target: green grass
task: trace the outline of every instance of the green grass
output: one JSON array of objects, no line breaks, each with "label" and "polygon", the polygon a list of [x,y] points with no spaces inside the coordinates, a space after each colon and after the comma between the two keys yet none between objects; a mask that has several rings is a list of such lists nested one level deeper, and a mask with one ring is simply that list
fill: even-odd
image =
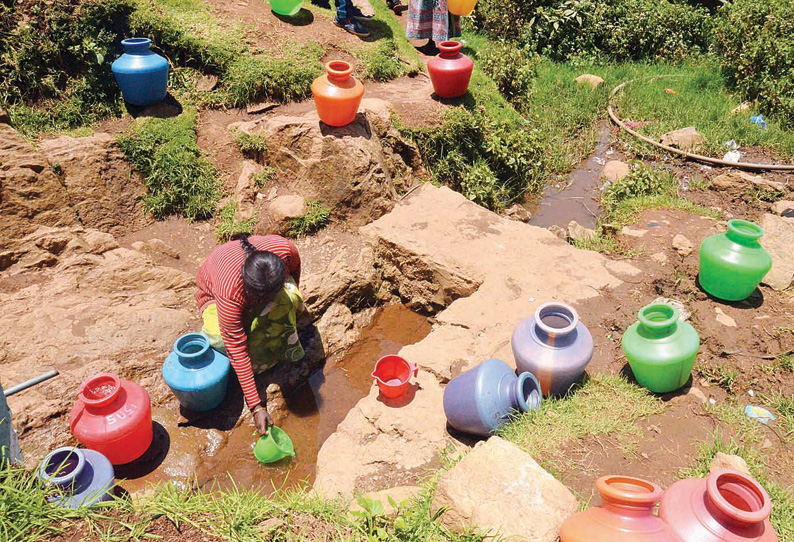
[{"label": "green grass", "polygon": [[261,154],[266,152],[268,147],[266,137],[262,134],[250,134],[240,131],[239,130],[235,138],[235,143],[242,153],[246,156],[255,158]]},{"label": "green grass", "polygon": [[257,222],[257,216],[253,216],[249,219],[242,221],[238,221],[234,218],[238,210],[237,202],[231,201],[221,208],[218,214],[218,220],[215,227],[216,235],[219,241],[224,242],[229,240],[234,236],[240,234],[252,235]]},{"label": "green grass", "polygon": [[776,365],[782,370],[790,372],[794,372],[794,356],[787,354],[777,356],[776,361]]},{"label": "green grass", "polygon": [[253,174],[252,179],[253,183],[256,188],[261,188],[265,187],[269,184],[276,172],[275,168],[268,166],[263,166],[263,168],[257,172]]},{"label": "green grass", "polygon": [[204,156],[197,143],[196,124],[196,114],[194,110],[186,110],[181,116],[165,119],[149,119],[136,122],[131,130],[117,137],[120,148],[136,170],[143,176],[148,193],[144,198],[145,209],[159,219],[171,214],[180,214],[191,220],[211,217],[221,196],[221,186],[214,167]]},{"label": "green grass", "polygon": [[315,233],[327,225],[330,218],[330,210],[317,200],[308,200],[306,203],[306,213],[300,217],[295,218],[290,221],[289,235],[293,237],[301,237]]},{"label": "green grass", "polygon": [[794,398],[785,396],[779,392],[770,398],[768,403],[774,410],[777,417],[776,422],[786,440],[790,440],[794,439]]},{"label": "green grass", "polygon": [[365,48],[357,54],[361,62],[359,67],[361,77],[364,79],[381,82],[390,81],[406,73],[408,66],[401,61],[399,54],[394,41],[390,39],[382,39],[373,44]]},{"label": "green grass", "polygon": [[663,411],[663,403],[646,390],[627,381],[623,377],[601,374],[591,378],[562,398],[545,399],[540,409],[520,416],[500,429],[499,434],[527,451],[547,469],[554,470],[566,462],[562,450],[565,446],[587,438],[607,437],[614,440],[625,453],[635,453],[638,441],[642,433],[640,427],[632,422]]},{"label": "green grass", "polygon": [[[754,108],[738,114],[731,114],[731,110],[740,105],[741,99],[732,92],[729,84],[722,74],[718,66],[707,62],[682,66],[670,71],[677,77],[639,80],[630,84],[617,96],[616,103],[620,109],[619,114],[622,120],[648,121],[652,124],[639,128],[640,133],[657,140],[666,132],[691,126],[695,127],[703,136],[706,141],[703,152],[708,155],[720,158],[729,150],[724,146],[725,141],[734,140],[742,147],[758,146],[778,151],[786,161],[794,157],[794,131],[789,131],[771,119],[766,119],[768,127],[767,131],[750,122],[750,116],[759,113]],[[665,93],[666,89],[675,90],[678,94]]]},{"label": "green grass", "polygon": [[741,371],[736,367],[726,364],[718,364],[707,366],[698,366],[697,370],[701,376],[710,382],[717,385],[730,393],[736,393],[735,387],[742,376]]}]

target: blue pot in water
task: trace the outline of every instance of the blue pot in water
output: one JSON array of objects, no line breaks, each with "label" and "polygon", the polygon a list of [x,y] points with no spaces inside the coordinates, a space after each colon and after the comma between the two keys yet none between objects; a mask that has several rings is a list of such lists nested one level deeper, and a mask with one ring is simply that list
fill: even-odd
[{"label": "blue pot in water", "polygon": [[229,358],[211,348],[208,338],[200,333],[188,333],[175,340],[173,352],[168,355],[163,366],[163,378],[183,407],[193,411],[206,411],[216,408],[223,400],[226,395],[230,366]]},{"label": "blue pot in water", "polygon": [[496,359],[489,359],[454,378],[448,383],[444,391],[443,402],[445,414],[450,425],[459,431],[487,437],[500,426],[509,420],[510,416],[517,412],[522,413],[539,408],[543,400],[540,385],[535,377],[529,372],[523,372],[517,376],[511,367],[503,361]]},{"label": "blue pot in water", "polygon": [[46,456],[37,470],[36,476],[40,482],[46,485],[56,486],[60,490],[58,494],[49,498],[50,502],[59,507],[75,509],[84,506],[88,506],[111,499],[114,482],[114,470],[109,460],[103,455],[97,451],[72,447],[63,447],[55,450]]},{"label": "blue pot in water", "polygon": [[147,38],[129,38],[121,41],[126,52],[113,63],[111,69],[126,101],[132,105],[145,106],[160,102],[166,97],[167,91],[169,64],[165,58],[150,51],[151,40]]}]

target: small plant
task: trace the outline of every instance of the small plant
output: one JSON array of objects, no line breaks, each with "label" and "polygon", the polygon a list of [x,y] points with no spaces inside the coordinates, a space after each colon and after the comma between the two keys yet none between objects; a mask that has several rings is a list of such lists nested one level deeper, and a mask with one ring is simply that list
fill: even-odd
[{"label": "small plant", "polygon": [[235,138],[235,143],[244,155],[250,157],[256,157],[267,151],[267,141],[264,135],[260,134],[250,134],[240,131],[239,130]]},{"label": "small plant", "polygon": [[289,235],[293,237],[302,237],[316,232],[326,226],[330,218],[330,210],[317,200],[309,200],[306,204],[307,209],[305,214],[290,221]]},{"label": "small plant", "polygon": [[490,47],[483,49],[477,53],[477,58],[483,71],[494,81],[502,94],[512,103],[517,104],[518,109],[529,93],[532,82],[537,75],[537,68],[540,62],[540,57],[527,54],[524,50],[511,43],[499,42],[493,42]]},{"label": "small plant", "polygon": [[697,369],[701,376],[707,380],[718,385],[718,386],[731,393],[735,393],[736,385],[742,375],[740,370],[734,367],[724,364],[720,365],[704,366]]},{"label": "small plant", "polygon": [[257,216],[253,216],[247,220],[241,221],[237,221],[235,217],[239,208],[235,201],[231,201],[221,208],[215,230],[218,240],[222,242],[229,241],[234,235],[243,234],[251,235],[257,222]]},{"label": "small plant", "polygon": [[383,39],[378,41],[376,45],[366,50],[361,56],[363,72],[361,76],[365,79],[382,82],[390,81],[400,76],[404,73],[406,65],[400,59],[394,41],[390,39]]},{"label": "small plant", "polygon": [[268,185],[276,171],[275,168],[268,166],[264,166],[261,170],[252,175],[252,180],[256,188],[262,188]]},{"label": "small plant", "polygon": [[779,356],[776,360],[776,365],[782,370],[790,372],[794,372],[794,356],[788,354],[784,354]]}]

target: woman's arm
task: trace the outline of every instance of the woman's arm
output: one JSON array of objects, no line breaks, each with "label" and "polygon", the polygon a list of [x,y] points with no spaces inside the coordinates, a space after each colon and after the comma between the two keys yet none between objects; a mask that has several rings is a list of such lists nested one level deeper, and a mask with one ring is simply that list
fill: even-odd
[{"label": "woman's arm", "polygon": [[262,400],[259,395],[254,378],[253,370],[249,354],[247,338],[243,324],[243,308],[241,304],[229,299],[216,299],[220,331],[232,366],[237,376],[244,395],[247,406],[252,410],[259,405],[266,406],[266,399]]}]

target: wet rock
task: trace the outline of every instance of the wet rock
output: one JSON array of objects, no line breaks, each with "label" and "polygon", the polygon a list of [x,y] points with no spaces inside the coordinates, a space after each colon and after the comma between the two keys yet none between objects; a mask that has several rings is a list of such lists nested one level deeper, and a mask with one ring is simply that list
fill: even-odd
[{"label": "wet rock", "polygon": [[772,203],[771,209],[773,213],[781,216],[794,218],[794,201],[782,200]]},{"label": "wet rock", "polygon": [[721,452],[718,452],[712,461],[709,468],[709,473],[712,473],[717,470],[725,468],[735,470],[744,474],[751,475],[749,468],[745,460],[739,456],[726,454]]},{"label": "wet rock", "polygon": [[660,142],[665,145],[685,151],[696,151],[703,145],[705,141],[701,134],[700,135],[694,127],[688,127],[683,129],[677,130],[664,134],[661,138]]},{"label": "wet rock", "polygon": [[672,247],[681,257],[685,257],[692,253],[693,248],[693,244],[689,239],[684,236],[680,234],[676,234],[672,240]]},{"label": "wet rock", "polygon": [[343,350],[352,344],[358,334],[355,330],[353,316],[351,310],[346,306],[340,303],[334,303],[325,312],[316,325],[322,339],[323,348],[326,356],[330,356]]},{"label": "wet rock", "polygon": [[505,215],[509,218],[520,222],[527,223],[530,221],[532,215],[528,210],[519,204],[515,204],[505,209]]},{"label": "wet rock", "polygon": [[569,238],[574,241],[585,241],[593,238],[596,236],[596,232],[592,229],[586,228],[575,221],[570,221],[567,229]]},{"label": "wet rock", "polygon": [[610,182],[616,182],[629,175],[630,169],[626,163],[616,160],[611,160],[606,163],[602,173],[602,178]]},{"label": "wet rock", "polygon": [[549,231],[559,238],[565,240],[567,239],[567,234],[564,228],[561,227],[557,225],[552,225],[547,228]]},{"label": "wet rock", "polygon": [[267,409],[273,419],[275,424],[278,425],[289,415],[289,411],[283,393],[279,384],[275,383],[271,383],[266,387],[267,403]]},{"label": "wet rock", "polygon": [[785,190],[783,183],[768,180],[758,175],[751,174],[743,171],[732,170],[715,177],[711,181],[711,188],[724,189],[737,188],[745,186],[756,186],[763,189],[770,190]]},{"label": "wet rock", "polygon": [[745,101],[731,110],[731,114],[735,115],[749,110],[753,106],[752,102]]},{"label": "wet rock", "polygon": [[248,114],[260,114],[268,111],[278,106],[279,104],[275,102],[260,102],[262,103],[251,104],[247,106],[246,110]]},{"label": "wet rock", "polygon": [[593,88],[597,88],[599,86],[604,83],[604,79],[598,76],[591,74],[584,74],[575,78],[575,82],[579,84],[587,84]]},{"label": "wet rock", "polygon": [[333,128],[320,123],[316,110],[301,116],[276,115],[229,126],[244,133],[263,135],[268,141],[267,163],[291,179],[291,190],[319,200],[332,209],[335,215],[346,218],[352,226],[364,224],[379,217],[392,208],[398,192],[413,184],[413,170],[422,170],[421,158],[413,144],[403,138],[392,125],[388,104],[382,100],[364,99],[356,119],[345,127]]},{"label": "wet rock", "polygon": [[578,505],[575,497],[566,487],[538,465],[532,457],[513,444],[498,437],[491,437],[488,441],[478,443],[472,451],[451,469],[441,475],[431,506],[431,511],[446,510],[440,517],[441,524],[454,531],[476,528],[516,541],[555,542],[558,538],[559,528],[565,519],[578,511]]},{"label": "wet rock", "polygon": [[[367,493],[363,497],[382,503],[383,509],[383,515],[390,517],[396,517],[399,509],[392,506],[389,499],[393,500],[399,507],[403,502],[413,500],[422,489],[418,486],[413,485],[409,486],[400,486],[380,491]],[[349,506],[350,512],[363,512],[364,510],[356,498]]]},{"label": "wet rock", "polygon": [[726,314],[721,308],[715,306],[715,311],[717,315],[716,317],[716,321],[721,324],[728,327],[737,327],[736,321],[731,317]]},{"label": "wet rock", "polygon": [[762,282],[776,290],[784,290],[791,284],[794,277],[794,236],[794,223],[785,218],[767,213],[763,215],[760,224],[764,231],[764,235],[760,240],[761,245],[769,252],[772,258],[772,268],[764,278]]},{"label": "wet rock", "polygon": [[152,221],[145,215],[141,198],[147,192],[142,182],[132,171],[130,165],[118,148],[114,137],[106,133],[98,133],[92,136],[76,138],[67,136],[41,141],[39,148],[43,156],[61,172],[61,178],[70,202],[79,216],[83,226],[110,233],[119,236],[141,228]]}]

